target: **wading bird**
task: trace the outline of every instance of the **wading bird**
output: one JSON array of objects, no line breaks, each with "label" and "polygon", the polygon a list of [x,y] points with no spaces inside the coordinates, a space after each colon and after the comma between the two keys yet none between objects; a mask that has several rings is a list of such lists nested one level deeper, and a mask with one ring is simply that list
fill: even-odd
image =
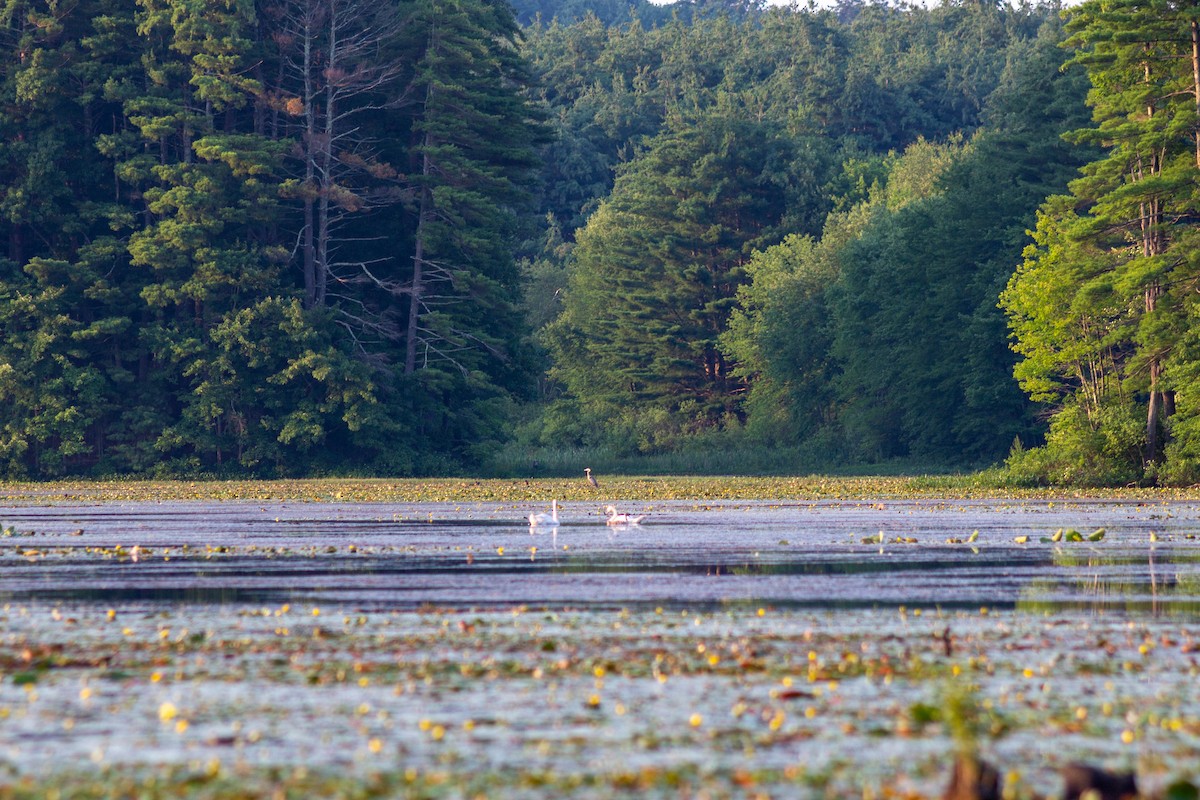
[{"label": "wading bird", "polygon": [[599,484],[597,480],[591,475],[591,468],[585,468],[585,477],[588,483],[594,488],[599,489]]}]

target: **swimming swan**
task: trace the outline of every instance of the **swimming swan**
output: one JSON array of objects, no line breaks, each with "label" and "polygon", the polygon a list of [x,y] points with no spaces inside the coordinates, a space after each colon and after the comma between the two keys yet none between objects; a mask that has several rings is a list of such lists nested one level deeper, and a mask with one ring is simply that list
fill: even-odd
[{"label": "swimming swan", "polygon": [[633,525],[638,525],[645,515],[632,515],[624,513],[619,513],[614,506],[610,505],[605,508],[608,514],[606,524],[610,526]]},{"label": "swimming swan", "polygon": [[550,514],[542,513],[530,513],[529,520],[530,527],[547,526],[559,526],[559,521],[557,511],[557,501],[552,499],[552,511]]}]

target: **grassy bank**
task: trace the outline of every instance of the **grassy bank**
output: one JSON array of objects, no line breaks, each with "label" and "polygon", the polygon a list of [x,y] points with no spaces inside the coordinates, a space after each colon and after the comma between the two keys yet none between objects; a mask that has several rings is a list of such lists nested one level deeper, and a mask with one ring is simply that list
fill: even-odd
[{"label": "grassy bank", "polygon": [[65,501],[115,501],[196,500],[333,502],[506,502],[558,500],[620,499],[633,501],[704,500],[857,501],[932,498],[962,499],[1007,497],[1037,499],[1108,497],[1154,501],[1200,499],[1200,487],[1177,489],[1035,489],[1006,487],[993,472],[959,475],[762,477],[758,476],[621,476],[598,474],[600,489],[589,486],[582,477],[527,479],[438,478],[434,479],[327,479],[259,481],[151,481],[129,480],[0,484],[0,501],[11,503],[49,503]]}]

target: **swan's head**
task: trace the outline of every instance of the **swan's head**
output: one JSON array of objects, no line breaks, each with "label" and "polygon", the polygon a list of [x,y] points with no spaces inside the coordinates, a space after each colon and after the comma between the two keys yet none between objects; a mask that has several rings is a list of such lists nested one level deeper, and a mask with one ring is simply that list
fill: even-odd
[{"label": "swan's head", "polygon": [[606,508],[606,512],[610,515],[614,515],[618,513],[614,506],[609,505]]}]

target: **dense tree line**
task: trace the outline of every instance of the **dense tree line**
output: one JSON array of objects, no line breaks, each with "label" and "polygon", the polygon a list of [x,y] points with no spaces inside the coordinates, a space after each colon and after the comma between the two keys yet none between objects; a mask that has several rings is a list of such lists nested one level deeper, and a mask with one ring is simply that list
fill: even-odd
[{"label": "dense tree line", "polygon": [[695,448],[789,449],[805,467],[904,458],[959,466],[1008,460],[1011,476],[1029,481],[1195,481],[1200,455],[1195,283],[1196,170],[1200,168],[1200,18],[1189,5],[1090,0],[1077,7],[952,0],[931,7],[845,0],[832,8],[771,6],[740,0],[691,0],[663,7],[639,0],[258,0],[81,0],[76,4],[15,0],[0,9],[0,238],[0,470],[5,474],[418,472],[476,468],[506,445],[527,463],[564,444],[619,456]]},{"label": "dense tree line", "polygon": [[348,0],[194,3],[183,0],[86,0],[68,5],[31,0],[3,5],[0,76],[0,237],[7,246],[0,264],[0,462],[6,475],[201,469],[283,473],[335,469],[407,471],[432,468],[431,459],[462,460],[503,435],[504,408],[527,382],[513,232],[534,176],[537,144],[545,137],[538,112],[521,93],[527,79],[511,7],[491,0],[419,0],[375,3]]},{"label": "dense tree line", "polygon": [[933,8],[846,4],[830,10],[760,9],[740,24],[731,17],[674,21],[650,30],[635,21],[613,28],[594,18],[533,28],[527,46],[558,136],[544,170],[542,208],[555,225],[545,253],[528,264],[537,298],[558,298],[540,337],[551,358],[548,411],[526,433],[531,443],[572,442],[627,452],[657,452],[714,436],[717,446],[799,446],[816,463],[874,462],[902,456],[942,464],[980,464],[1002,458],[1016,438],[1036,443],[1042,432],[1035,408],[1018,386],[999,295],[1018,263],[1039,202],[1065,187],[1094,151],[1061,138],[1087,121],[1085,72],[1062,69],[1064,32],[1056,8],[949,2]]}]

